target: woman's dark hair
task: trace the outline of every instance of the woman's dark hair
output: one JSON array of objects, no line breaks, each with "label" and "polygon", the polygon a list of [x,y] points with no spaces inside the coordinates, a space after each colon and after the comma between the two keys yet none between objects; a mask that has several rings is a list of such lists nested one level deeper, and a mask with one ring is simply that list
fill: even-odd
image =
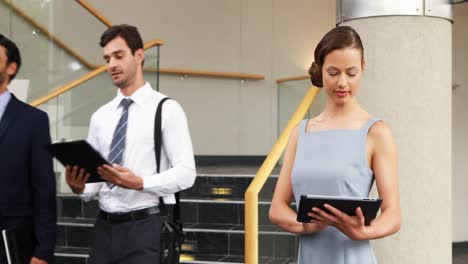
[{"label": "woman's dark hair", "polygon": [[356,31],[352,28],[348,26],[340,26],[336,27],[327,33],[321,40],[317,46],[314,52],[314,61],[308,71],[311,77],[312,84],[318,87],[323,87],[322,69],[325,59],[326,55],[335,50],[347,48],[358,48],[361,52],[361,61],[364,57],[364,49],[360,37]]},{"label": "woman's dark hair", "polygon": [[17,67],[15,74],[11,75],[10,74],[9,82],[14,79],[19,70],[19,69],[21,65],[21,58],[19,50],[15,43],[13,42],[9,39],[0,34],[0,46],[3,46],[6,50],[7,61],[7,65],[11,64],[12,63],[16,63]]},{"label": "woman's dark hair", "polygon": [[126,24],[122,24],[120,25],[116,25],[112,26],[102,33],[99,45],[104,48],[109,42],[118,37],[122,37],[125,41],[130,49],[133,56],[136,51],[143,48],[143,42],[141,36],[138,31],[137,27]]}]

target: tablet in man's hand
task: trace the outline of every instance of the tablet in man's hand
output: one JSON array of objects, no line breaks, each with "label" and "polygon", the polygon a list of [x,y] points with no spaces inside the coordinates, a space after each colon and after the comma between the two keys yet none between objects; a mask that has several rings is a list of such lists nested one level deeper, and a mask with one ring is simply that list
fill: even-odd
[{"label": "tablet in man's hand", "polygon": [[47,146],[48,151],[64,166],[69,165],[75,165],[79,167],[79,168],[83,168],[86,172],[91,174],[87,182],[87,183],[100,182],[106,181],[97,173],[97,167],[107,164],[110,165],[106,159],[102,157],[100,153],[92,147],[89,143],[84,140],[79,140],[77,141],[63,142],[51,144],[52,145]]}]

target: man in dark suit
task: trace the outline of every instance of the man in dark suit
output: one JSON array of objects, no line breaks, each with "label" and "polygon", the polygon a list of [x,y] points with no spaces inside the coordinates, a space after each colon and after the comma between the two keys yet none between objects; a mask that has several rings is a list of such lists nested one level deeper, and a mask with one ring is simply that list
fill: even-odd
[{"label": "man in dark suit", "polygon": [[[16,45],[10,40],[0,34],[0,230],[9,229],[30,225],[33,229],[35,245],[29,264],[46,264],[52,261],[56,235],[56,190],[51,157],[44,147],[50,143],[49,122],[47,114],[20,101],[7,89],[7,85],[15,76],[21,64],[20,54]],[[4,249],[3,240],[0,240],[0,264],[7,263]]]}]

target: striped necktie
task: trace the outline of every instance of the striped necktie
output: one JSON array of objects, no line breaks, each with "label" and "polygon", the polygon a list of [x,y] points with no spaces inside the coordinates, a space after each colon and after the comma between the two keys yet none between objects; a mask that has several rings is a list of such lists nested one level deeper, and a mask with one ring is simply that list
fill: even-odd
[{"label": "striped necktie", "polygon": [[[130,99],[123,99],[120,104],[123,108],[122,114],[114,131],[109,153],[108,160],[110,164],[114,164],[123,165],[123,156],[125,148],[126,142],[126,136],[128,116],[128,112],[129,106],[134,102]],[[107,185],[111,188],[115,186],[111,183],[107,182]]]}]

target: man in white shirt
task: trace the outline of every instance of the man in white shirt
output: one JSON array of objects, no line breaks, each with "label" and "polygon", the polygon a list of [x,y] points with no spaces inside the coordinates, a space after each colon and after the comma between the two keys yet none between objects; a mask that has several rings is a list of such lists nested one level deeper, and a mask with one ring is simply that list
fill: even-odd
[{"label": "man in white shirt", "polygon": [[107,182],[85,184],[89,176],[84,170],[75,166],[67,166],[66,173],[67,182],[74,193],[78,194],[86,201],[98,198],[100,210],[90,248],[90,263],[96,264],[117,263],[159,263],[160,219],[158,205],[161,196],[167,204],[175,203],[174,193],[188,188],[193,185],[196,175],[194,158],[191,140],[184,111],[176,101],[170,99],[164,103],[162,114],[162,129],[161,172],[157,173],[155,153],[154,124],[156,109],[159,103],[165,96],[155,91],[143,80],[143,68],[144,56],[143,43],[136,27],[128,25],[117,25],[111,27],[102,34],[100,44],[104,52],[104,58],[108,65],[108,72],[113,82],[119,89],[115,98],[97,110],[92,116],[87,141],[106,158],[113,166],[105,165],[98,168],[98,172]]}]

